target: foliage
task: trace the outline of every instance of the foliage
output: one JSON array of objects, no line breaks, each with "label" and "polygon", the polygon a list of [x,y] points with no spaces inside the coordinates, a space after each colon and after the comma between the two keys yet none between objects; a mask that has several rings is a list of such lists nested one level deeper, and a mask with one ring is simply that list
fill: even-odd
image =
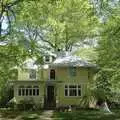
[{"label": "foliage", "polygon": [[[109,100],[115,101],[117,102],[119,98],[116,97],[116,93],[119,97],[120,91],[120,81],[119,83],[120,75],[119,69],[120,63],[120,59],[119,52],[120,54],[120,49],[119,44],[120,46],[120,39],[119,41],[120,35],[120,24],[119,26],[120,21],[120,17],[119,13],[120,9],[120,5],[118,1],[117,4],[113,4],[113,6],[110,6],[110,4],[108,4],[111,9],[109,10],[108,8],[107,11],[105,13],[107,16],[106,20],[101,23],[101,27],[100,32],[99,30],[100,35],[97,48],[96,49],[98,55],[97,62],[97,63],[101,69],[100,70],[98,73],[98,83],[100,88],[102,89],[103,93],[105,93],[106,97],[108,97],[109,95]],[[112,94],[110,98],[110,93]],[[109,11],[109,15],[107,14]]]},{"label": "foliage", "polygon": [[34,109],[34,106],[35,104],[33,99],[22,99],[24,100],[20,100],[18,104],[17,102],[17,109],[20,110],[29,110]]},{"label": "foliage", "polygon": [[111,69],[100,69],[96,74],[94,79],[92,80],[94,81],[90,81],[85,94],[80,101],[80,105],[81,103],[85,108],[89,108],[92,104],[92,107],[96,107],[96,105],[97,105],[101,106],[103,103],[107,101],[108,103],[112,103],[113,102],[117,104],[118,103],[118,99],[120,98],[115,97],[116,92],[115,94],[115,92],[113,93],[111,78],[111,77],[114,73],[115,72]]},{"label": "foliage", "polygon": [[82,109],[78,111],[68,112],[58,112],[54,113],[53,119],[54,118],[60,119],[58,118],[60,118],[64,120],[103,120],[101,119],[106,120],[115,120],[120,118],[120,113],[119,109],[113,110],[114,114],[104,114],[100,111],[96,110],[92,110]]},{"label": "foliage", "polygon": [[119,59],[120,60],[119,54],[120,50],[119,45],[120,45],[119,34],[120,36],[119,31],[119,22],[117,22],[119,19],[119,17],[115,18],[118,20],[111,19],[111,17],[109,21],[105,26],[105,27],[102,39],[99,42],[99,46],[97,50],[98,52],[98,58],[97,62],[99,65],[101,67],[109,69],[113,69],[114,73],[113,75],[112,73],[111,80],[113,84],[114,85],[116,84],[116,86],[117,87],[113,86],[117,89],[118,88],[120,87],[118,85],[120,84],[119,81],[119,69],[118,69],[120,65]]},{"label": "foliage", "polygon": [[[7,84],[5,86],[4,84],[1,88],[0,95],[0,107],[9,107],[7,105],[9,101],[13,98],[13,87]],[[4,86],[4,87],[3,88],[3,86]]]},{"label": "foliage", "polygon": [[99,71],[96,76],[96,90],[98,98],[98,99],[102,99],[103,101],[108,100],[109,96],[110,98],[111,92],[111,85],[112,87],[110,79],[111,75],[112,77],[113,70],[107,69],[109,70],[105,69],[103,69]]},{"label": "foliage", "polygon": [[[16,5],[17,7],[19,3],[23,1],[24,0],[1,0],[0,3],[0,40],[4,38],[6,35],[10,33],[11,29],[11,27],[13,19],[15,19],[15,11]],[[6,24],[7,27],[6,28],[2,27]]]},{"label": "foliage", "polygon": [[[96,17],[94,14],[94,12],[92,4],[90,4],[88,0],[38,0],[29,0],[31,1],[25,0],[2,0],[0,3],[0,36],[0,40],[2,40],[4,44],[5,45],[0,45],[0,58],[1,56],[0,63],[0,76],[1,84],[0,89],[10,78],[10,69],[11,69],[16,66],[20,66],[28,57],[34,57],[34,56],[38,58],[38,63],[42,62],[41,61],[41,55],[44,51],[53,49],[56,51],[58,48],[66,50],[66,51],[71,50],[73,45],[77,42],[89,37],[93,37],[95,33],[96,25],[98,22]],[[7,25],[7,29],[4,31],[2,30],[2,26],[5,21]],[[4,35],[4,40],[3,38]]]},{"label": "foliage", "polygon": [[0,46],[0,59],[1,57],[0,62],[0,83],[1,81],[0,88],[0,92],[1,92],[2,88],[3,90],[6,85],[7,81],[13,78],[14,77],[10,75],[12,75],[11,73],[12,69],[16,66],[18,66],[25,60],[28,55],[28,52],[20,45],[16,45],[11,42],[12,43],[7,44],[4,46]]},{"label": "foliage", "polygon": [[91,104],[95,106],[92,107],[95,107],[96,106],[96,102],[98,99],[96,96],[96,92],[93,90],[89,89],[89,92],[85,93],[85,94],[80,100],[80,107],[83,108],[90,108],[90,106]]},{"label": "foliage", "polygon": [[34,98],[27,98],[29,99],[25,98],[24,99],[19,101],[16,105],[16,109],[19,110],[23,111],[22,110],[26,111],[29,110],[34,110],[32,111],[37,110],[41,110],[41,104],[37,103],[34,103],[36,102],[32,99]]},{"label": "foliage", "polygon": [[[23,2],[22,6],[24,6],[22,10],[20,11],[20,15],[17,16],[18,23],[22,29],[26,31],[27,26],[25,25],[31,26],[36,29],[37,37],[36,35],[37,39],[38,40],[46,43],[55,50],[59,49],[63,49],[67,51],[71,50],[73,45],[77,42],[79,41],[83,41],[85,39],[90,37],[91,38],[94,36],[96,27],[98,23],[97,18],[95,17],[93,8],[92,4],[89,3],[88,0],[72,0],[74,1],[68,0],[62,0],[51,2],[50,3],[50,0],[43,1],[45,0],[41,0],[38,2],[30,1],[29,3]],[[23,20],[26,19],[26,21]]]},{"label": "foliage", "polygon": [[81,48],[77,50],[77,52],[76,50],[74,54],[81,57],[83,59],[89,60],[90,61],[95,62],[97,58],[97,51],[96,53],[95,48]]}]

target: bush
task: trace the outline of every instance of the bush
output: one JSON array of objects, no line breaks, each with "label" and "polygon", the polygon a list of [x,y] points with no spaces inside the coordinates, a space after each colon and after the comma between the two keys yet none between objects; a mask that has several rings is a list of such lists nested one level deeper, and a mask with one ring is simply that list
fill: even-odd
[{"label": "bush", "polygon": [[120,109],[120,102],[108,102],[109,107],[113,109]]},{"label": "bush", "polygon": [[14,96],[13,95],[13,86],[11,86],[7,84],[1,89],[0,94],[0,108],[7,107],[8,107],[7,104]]},{"label": "bush", "polygon": [[42,108],[41,104],[37,103],[38,104],[34,104],[33,109],[34,110],[41,110]]},{"label": "bush", "polygon": [[8,102],[7,107],[11,109],[14,109],[16,105],[16,102],[15,102],[11,101],[13,102]]},{"label": "bush", "polygon": [[34,100],[32,99],[23,99],[22,101],[21,99],[17,105],[17,109],[20,110],[33,110],[35,105]]}]

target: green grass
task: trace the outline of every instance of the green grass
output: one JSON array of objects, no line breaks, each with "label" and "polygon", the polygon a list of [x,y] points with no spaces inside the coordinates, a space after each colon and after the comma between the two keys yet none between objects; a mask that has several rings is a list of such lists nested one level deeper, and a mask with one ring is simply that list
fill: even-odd
[{"label": "green grass", "polygon": [[34,120],[39,119],[40,114],[41,116],[41,111],[35,111],[33,112],[25,112],[20,116],[22,116],[21,119],[24,120]]},{"label": "green grass", "polygon": [[[112,110],[113,114],[104,114],[103,112],[96,110],[84,110],[82,109],[78,111],[68,112],[54,112],[54,114],[52,118],[54,119],[52,120],[120,120],[120,109]],[[26,112],[16,111],[9,111],[5,110],[7,111],[0,111],[0,116],[6,120],[9,119],[14,119],[18,117],[18,116],[22,116],[20,118],[20,120],[40,120],[39,116],[41,115],[42,111],[27,112],[26,110]]]},{"label": "green grass", "polygon": [[35,120],[40,117],[38,116],[41,115],[42,112],[40,111],[24,111],[26,112],[20,111],[15,111],[5,110],[1,110],[0,113],[0,117],[6,119],[6,120],[9,119],[14,119],[20,116],[21,119],[24,120]]},{"label": "green grass", "polygon": [[15,111],[5,110],[1,110],[0,112],[0,116],[3,118],[7,118],[5,119],[9,118],[14,119],[15,118],[19,115],[21,115],[21,112],[19,111]]},{"label": "green grass", "polygon": [[78,110],[80,111],[68,112],[55,112],[53,118],[56,118],[56,120],[59,118],[59,120],[120,120],[120,110],[113,110],[113,114],[106,114],[97,110]]}]

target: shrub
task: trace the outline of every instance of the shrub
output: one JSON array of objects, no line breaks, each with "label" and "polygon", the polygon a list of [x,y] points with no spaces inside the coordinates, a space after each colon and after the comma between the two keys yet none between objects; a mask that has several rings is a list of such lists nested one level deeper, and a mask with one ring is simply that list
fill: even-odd
[{"label": "shrub", "polygon": [[33,109],[34,110],[41,110],[42,109],[42,105],[38,103],[36,104],[34,104]]},{"label": "shrub", "polygon": [[7,107],[13,109],[15,108],[16,104],[16,102],[12,101],[13,102],[8,102]]},{"label": "shrub", "polygon": [[13,86],[11,86],[7,84],[1,88],[0,93],[0,108],[7,107],[7,103],[14,97],[13,94]]},{"label": "shrub", "polygon": [[21,99],[17,105],[17,109],[20,110],[33,110],[35,105],[34,100],[32,99],[23,99],[22,101]]}]

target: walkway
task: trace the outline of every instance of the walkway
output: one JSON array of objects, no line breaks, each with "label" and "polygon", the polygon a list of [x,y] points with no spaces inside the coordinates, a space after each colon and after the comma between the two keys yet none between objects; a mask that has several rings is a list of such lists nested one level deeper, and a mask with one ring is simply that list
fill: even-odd
[{"label": "walkway", "polygon": [[41,116],[40,114],[40,120],[52,120],[53,112],[53,110],[47,110],[43,112]]}]

